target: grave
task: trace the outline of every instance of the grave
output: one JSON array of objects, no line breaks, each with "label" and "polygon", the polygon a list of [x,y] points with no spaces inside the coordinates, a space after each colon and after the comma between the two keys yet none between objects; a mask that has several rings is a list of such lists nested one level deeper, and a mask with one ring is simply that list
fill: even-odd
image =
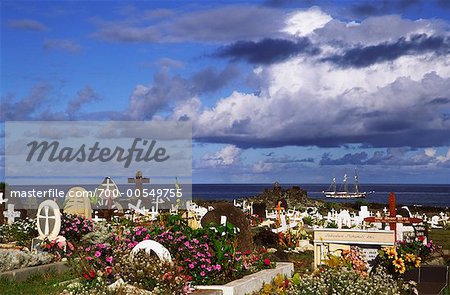
[{"label": "grave", "polygon": [[151,240],[146,240],[139,243],[133,248],[131,252],[134,256],[137,252],[142,249],[145,250],[146,253],[150,255],[153,251],[156,254],[161,261],[172,262],[172,259],[170,253],[167,248],[166,248],[161,244],[155,241]]},{"label": "grave", "polygon": [[90,200],[88,196],[88,192],[85,188],[81,187],[73,187],[68,190],[66,197],[63,212],[68,214],[72,214],[82,216],[88,219],[92,219],[92,210]]},{"label": "grave", "polygon": [[396,211],[396,202],[395,193],[391,192],[389,198],[389,216],[379,217],[367,217],[363,220],[366,222],[385,223],[389,223],[390,230],[393,230],[395,233],[395,240],[403,240],[403,233],[402,228],[399,232],[397,224],[407,224],[422,223],[422,219],[416,218],[397,216]]},{"label": "grave", "polygon": [[238,240],[238,249],[242,251],[248,250],[253,248],[253,241],[252,234],[250,230],[250,225],[248,221],[243,212],[232,204],[228,203],[218,203],[214,205],[214,210],[210,211],[205,214],[201,220],[201,225],[204,227],[211,223],[219,225],[221,222],[222,216],[226,216],[228,222],[232,224],[240,230],[237,236]]},{"label": "grave", "polygon": [[15,211],[14,208],[14,204],[8,204],[8,210],[3,212],[4,218],[5,216],[8,220],[8,224],[10,225],[14,223],[15,219],[21,216],[21,214],[19,211]]},{"label": "grave", "polygon": [[51,200],[46,200],[39,205],[37,213],[37,228],[39,235],[38,239],[44,240],[46,238],[53,240],[57,238],[60,230],[61,224],[61,218],[60,209],[56,202]]},{"label": "grave", "polygon": [[128,178],[128,183],[134,183],[135,185],[135,190],[133,194],[133,197],[142,197],[143,195],[143,184],[146,183],[150,183],[150,179],[143,176],[141,171],[137,171],[135,177],[136,178]]},{"label": "grave", "polygon": [[351,246],[355,246],[359,247],[365,256],[366,262],[371,266],[375,258],[378,254],[378,249],[387,246],[393,246],[395,242],[395,235],[394,231],[388,230],[372,230],[350,229],[314,229],[314,266],[316,267],[321,264],[322,264],[328,253],[332,253],[339,250],[349,250]]}]

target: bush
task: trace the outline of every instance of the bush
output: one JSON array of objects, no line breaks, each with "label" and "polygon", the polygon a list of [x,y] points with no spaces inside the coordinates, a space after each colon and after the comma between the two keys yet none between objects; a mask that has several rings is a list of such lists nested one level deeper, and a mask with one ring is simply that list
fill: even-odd
[{"label": "bush", "polygon": [[31,219],[27,218],[23,220],[16,220],[13,224],[9,225],[7,224],[0,226],[0,242],[5,243],[16,242],[16,245],[29,247],[31,246],[31,242],[33,238],[37,237],[38,233],[36,226],[36,221]]}]

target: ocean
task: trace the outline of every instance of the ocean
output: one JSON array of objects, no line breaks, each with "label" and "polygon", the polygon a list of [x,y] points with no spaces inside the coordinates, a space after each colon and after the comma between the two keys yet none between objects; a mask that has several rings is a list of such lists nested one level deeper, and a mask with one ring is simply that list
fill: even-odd
[{"label": "ocean", "polygon": [[[366,196],[365,201],[369,203],[383,203],[387,204],[389,193],[393,191],[396,195],[396,200],[397,204],[408,205],[416,205],[442,207],[450,207],[450,184],[368,184],[361,186],[360,191],[373,192]],[[230,200],[257,195],[261,193],[266,188],[272,188],[274,184],[193,184],[192,189],[192,194],[194,199],[209,200]],[[321,192],[328,189],[329,184],[279,184],[284,188],[288,188],[296,185],[307,191],[309,197],[313,199],[335,202],[356,202],[357,199],[350,200],[332,199],[327,199]]]}]

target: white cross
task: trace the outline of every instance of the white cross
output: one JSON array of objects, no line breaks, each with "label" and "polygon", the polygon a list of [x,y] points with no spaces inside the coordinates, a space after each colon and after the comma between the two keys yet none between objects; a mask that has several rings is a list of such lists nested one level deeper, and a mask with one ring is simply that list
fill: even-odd
[{"label": "white cross", "polygon": [[130,204],[128,204],[128,208],[135,211],[136,212],[142,215],[146,215],[146,210],[144,206],[141,209],[140,205],[141,207],[141,200],[138,200],[137,204],[136,205]]},{"label": "white cross", "polygon": [[14,204],[8,204],[8,210],[6,211],[4,211],[3,215],[8,218],[8,224],[13,224],[16,217],[20,217],[20,212],[18,211],[14,211]]},{"label": "white cross", "polygon": [[6,203],[8,200],[3,198],[3,194],[4,196],[3,192],[0,192],[0,204]]},{"label": "white cross", "polygon": [[44,209],[44,215],[40,215],[39,213],[38,218],[41,217],[43,217],[45,220],[44,234],[47,235],[49,235],[50,231],[49,226],[49,220],[52,219],[56,219],[56,217],[54,216],[49,216],[49,211],[50,207],[48,206],[46,206],[42,209]]},{"label": "white cross", "polygon": [[110,178],[108,178],[110,177],[106,178],[107,183],[105,184],[101,184],[105,187],[107,188],[104,190],[110,190],[110,186],[114,186],[114,184],[112,183],[110,183]]}]

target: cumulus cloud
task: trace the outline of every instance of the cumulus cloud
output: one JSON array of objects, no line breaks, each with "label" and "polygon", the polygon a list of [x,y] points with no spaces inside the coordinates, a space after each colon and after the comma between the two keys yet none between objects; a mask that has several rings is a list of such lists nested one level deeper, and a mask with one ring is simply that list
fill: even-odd
[{"label": "cumulus cloud", "polygon": [[241,155],[242,150],[233,145],[228,145],[223,148],[217,152],[213,153],[206,153],[201,159],[201,167],[219,168],[236,166],[241,163],[240,155]]},{"label": "cumulus cloud", "polygon": [[34,20],[28,19],[18,19],[16,20],[11,20],[7,22],[7,26],[11,28],[16,29],[30,31],[45,31],[49,29],[42,23]]},{"label": "cumulus cloud", "polygon": [[[312,48],[317,47],[321,49],[314,55],[296,54],[293,38],[287,39],[267,39],[237,42],[218,50],[223,56],[242,59],[257,64],[253,72],[253,80],[257,81],[259,89],[251,94],[236,90],[230,95],[221,99],[212,107],[195,107],[197,113],[189,115],[194,125],[194,135],[198,141],[234,144],[240,148],[259,147],[275,147],[291,145],[304,146],[336,147],[351,143],[361,144],[368,147],[416,147],[445,146],[450,144],[450,106],[448,102],[450,95],[450,54],[448,24],[428,20],[412,21],[395,16],[383,17],[373,17],[355,25],[348,26],[338,20],[330,21],[304,38]],[[270,42],[288,44],[282,49],[263,51]],[[356,37],[356,44],[349,40],[353,33]],[[365,36],[369,31],[373,37],[370,41]]]}]

